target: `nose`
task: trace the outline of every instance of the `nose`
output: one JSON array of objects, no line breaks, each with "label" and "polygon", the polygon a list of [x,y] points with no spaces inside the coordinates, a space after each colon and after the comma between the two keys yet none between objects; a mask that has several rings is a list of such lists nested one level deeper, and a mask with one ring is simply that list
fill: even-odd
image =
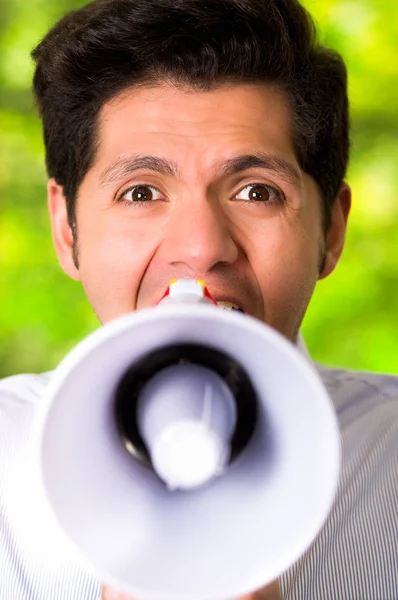
[{"label": "nose", "polygon": [[165,230],[162,247],[163,259],[170,265],[191,276],[203,276],[216,268],[232,264],[236,261],[239,253],[238,246],[233,236],[232,224],[223,210],[215,200],[201,198],[194,201],[185,203],[174,210]]}]

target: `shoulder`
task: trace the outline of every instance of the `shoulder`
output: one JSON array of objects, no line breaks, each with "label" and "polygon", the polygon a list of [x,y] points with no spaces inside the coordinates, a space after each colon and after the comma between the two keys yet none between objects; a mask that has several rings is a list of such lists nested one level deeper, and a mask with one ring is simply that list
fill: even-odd
[{"label": "shoulder", "polygon": [[[2,459],[0,463],[0,476],[4,476],[7,469],[11,470],[16,458],[26,446],[32,433],[33,426],[44,391],[51,376],[51,372],[42,374],[23,374],[13,376],[0,380],[0,452]],[[4,483],[3,477],[0,483],[0,490]]]},{"label": "shoulder", "polygon": [[37,484],[37,470],[34,457],[34,426],[41,402],[51,377],[51,372],[42,374],[24,374],[9,377],[0,381],[0,581],[9,592],[7,598],[19,600],[54,598],[54,594],[61,600],[81,599],[94,600],[98,598],[100,593],[98,582],[83,570],[57,533],[42,501],[42,497]]},{"label": "shoulder", "polygon": [[24,374],[16,375],[0,380],[0,421],[1,443],[3,450],[6,443],[9,448],[20,439],[25,437],[30,430],[35,415],[46,387],[51,377],[51,372],[40,374]]},{"label": "shoulder", "polygon": [[375,411],[379,417],[390,414],[398,421],[398,376],[394,375],[330,368],[317,364],[316,368],[332,400],[341,425],[345,425],[347,421],[367,415],[371,416]]},{"label": "shoulder", "polygon": [[394,375],[351,370],[338,368],[330,368],[320,364],[316,364],[315,366],[327,388],[331,390],[345,389],[349,391],[361,391],[367,394],[377,394],[384,397],[398,397],[398,376]]},{"label": "shoulder", "polygon": [[386,456],[393,454],[397,460],[396,468],[398,477],[398,446],[395,442],[398,438],[398,377],[393,375],[336,369],[329,369],[318,365],[318,370],[332,400],[339,423],[343,445],[343,458],[346,467],[353,460],[362,462],[378,451],[377,462],[380,468],[380,462],[384,460],[387,465]]},{"label": "shoulder", "polygon": [[395,533],[398,522],[398,511],[396,499],[398,475],[398,380],[396,376],[328,368],[317,365],[317,369],[329,393],[335,407],[341,433],[342,457],[340,484],[332,510],[323,528],[314,543],[296,564],[282,578],[283,591],[290,590],[289,598],[313,597],[334,600],[338,598],[360,598],[364,600],[384,599],[389,600],[398,598],[398,539]]},{"label": "shoulder", "polygon": [[51,372],[39,374],[20,374],[11,376],[0,380],[0,405],[5,404],[11,399],[15,401],[33,403],[37,402],[40,398],[51,377]]}]

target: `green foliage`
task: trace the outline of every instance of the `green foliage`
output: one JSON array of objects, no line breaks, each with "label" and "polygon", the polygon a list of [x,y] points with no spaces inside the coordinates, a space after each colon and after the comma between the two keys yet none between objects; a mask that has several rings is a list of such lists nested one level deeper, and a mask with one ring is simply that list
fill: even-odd
[{"label": "green foliage", "polygon": [[[354,202],[344,258],[333,275],[319,284],[305,320],[303,331],[313,358],[327,364],[398,373],[397,347],[398,283],[397,227],[398,221],[398,70],[397,49],[398,29],[398,9],[394,1],[362,0],[355,1],[307,0],[306,5],[319,24],[321,41],[342,52],[349,69],[353,133],[353,151],[348,180],[352,186]],[[46,181],[40,124],[32,103],[30,88],[32,68],[29,52],[51,25],[66,11],[85,3],[77,0],[59,0],[55,3],[44,0],[2,0],[0,6],[0,214],[0,376],[25,371],[38,371],[54,367],[67,350],[98,325],[78,283],[69,280],[58,267],[52,246],[46,207]]]},{"label": "green foliage", "polygon": [[398,5],[389,1],[365,0],[346,2],[307,0],[306,5],[319,24],[321,41],[343,53],[348,69],[353,141],[352,156],[348,179],[353,191],[353,204],[345,251],[342,261],[331,277],[319,283],[305,320],[303,331],[312,354],[316,359],[327,364],[394,373],[398,373],[398,255],[397,248],[398,212],[397,194],[398,190]]}]

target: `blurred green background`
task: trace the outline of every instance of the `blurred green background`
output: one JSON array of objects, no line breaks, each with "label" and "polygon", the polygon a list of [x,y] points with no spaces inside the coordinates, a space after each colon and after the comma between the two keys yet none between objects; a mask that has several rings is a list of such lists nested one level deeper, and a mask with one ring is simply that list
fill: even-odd
[{"label": "blurred green background", "polygon": [[[353,2],[330,0],[307,0],[305,4],[318,22],[321,40],[342,52],[349,68],[353,134],[353,153],[348,179],[354,189],[354,203],[345,254],[335,273],[319,285],[303,326],[304,335],[312,356],[325,364],[393,373],[398,373],[398,81],[398,5],[395,0],[360,0]],[[74,344],[99,325],[77,283],[69,280],[58,267],[52,247],[46,205],[46,180],[40,124],[33,106],[30,90],[32,67],[29,52],[50,26],[67,10],[86,3],[78,0],[0,0],[0,376],[21,372],[51,369]]]}]

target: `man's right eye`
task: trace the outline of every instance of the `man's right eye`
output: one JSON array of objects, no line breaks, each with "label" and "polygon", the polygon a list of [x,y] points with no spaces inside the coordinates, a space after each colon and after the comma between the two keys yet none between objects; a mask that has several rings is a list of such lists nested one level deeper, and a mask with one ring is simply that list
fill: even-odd
[{"label": "man's right eye", "polygon": [[135,185],[122,192],[118,198],[117,202],[123,202],[127,204],[139,204],[151,202],[162,199],[162,195],[160,191],[154,186],[142,185]]}]

